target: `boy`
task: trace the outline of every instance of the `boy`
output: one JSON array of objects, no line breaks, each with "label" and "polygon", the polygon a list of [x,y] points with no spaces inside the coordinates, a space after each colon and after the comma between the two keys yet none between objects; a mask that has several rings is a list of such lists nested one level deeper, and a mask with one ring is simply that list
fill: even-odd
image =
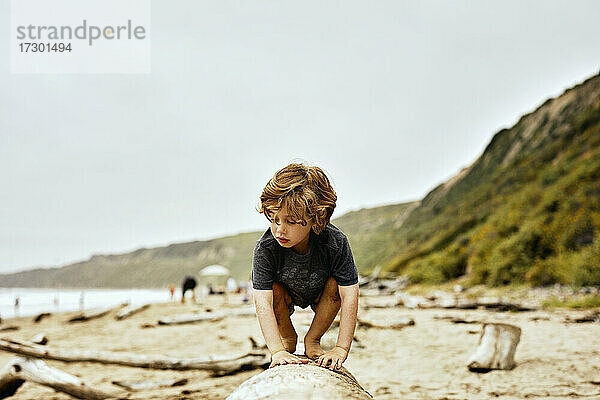
[{"label": "boy", "polygon": [[[326,175],[320,168],[301,164],[290,164],[277,172],[267,184],[262,192],[259,212],[264,214],[272,225],[258,241],[254,250],[252,276],[257,317],[272,359],[271,366],[290,363],[303,363],[309,361],[294,354],[298,337],[290,320],[295,305],[305,308],[310,305],[316,314],[304,339],[306,357],[316,360],[317,364],[332,369],[339,369],[348,356],[355,328],[358,306],[358,275],[347,238],[339,229],[329,223],[336,204],[337,197]],[[320,340],[341,308],[340,327],[336,346],[326,353],[321,349]]]}]

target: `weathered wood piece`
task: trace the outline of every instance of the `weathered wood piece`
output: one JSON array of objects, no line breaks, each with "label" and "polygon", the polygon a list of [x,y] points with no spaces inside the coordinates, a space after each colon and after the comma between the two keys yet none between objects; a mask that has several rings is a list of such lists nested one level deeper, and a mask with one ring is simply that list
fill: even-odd
[{"label": "weathered wood piece", "polygon": [[382,298],[373,297],[361,302],[362,308],[366,309],[371,308],[393,308],[404,303],[398,298],[394,296],[395,297],[387,298],[386,297]]},{"label": "weathered wood piece", "polygon": [[577,317],[573,318],[569,316],[565,316],[565,322],[568,323],[577,323],[596,322],[600,322],[600,311],[592,311],[580,317]]},{"label": "weathered wood piece", "polygon": [[436,306],[436,304],[422,296],[413,296],[403,292],[398,294],[397,295],[399,305],[402,305],[407,308],[415,309],[419,308],[425,309],[432,308]]},{"label": "weathered wood piece", "polygon": [[395,318],[375,319],[369,317],[363,316],[358,318],[358,325],[364,327],[379,328],[398,329],[403,328],[407,326],[411,326],[415,325],[414,319],[410,317],[399,317]]},{"label": "weathered wood piece", "polygon": [[135,314],[145,310],[150,307],[150,304],[143,304],[141,305],[130,305],[126,306],[120,310],[119,311],[115,317],[116,320],[122,320],[127,318]]},{"label": "weathered wood piece", "polygon": [[362,388],[353,376],[344,368],[334,371],[318,366],[312,362],[307,364],[294,364],[280,365],[269,369],[249,379],[243,383],[226,399],[229,400],[289,399],[368,400],[373,397]]},{"label": "weathered wood piece", "polygon": [[45,318],[49,317],[51,314],[52,313],[44,312],[35,316],[33,320],[35,323],[39,323],[40,322]]},{"label": "weathered wood piece", "polygon": [[40,345],[46,345],[48,342],[48,337],[43,333],[39,333],[39,334],[33,337],[30,341],[32,343]]},{"label": "weathered wood piece", "polygon": [[33,382],[70,395],[76,398],[83,399],[97,400],[113,398],[126,398],[127,394],[123,391],[104,392],[88,385],[77,377],[50,366],[38,359],[34,359],[19,357],[10,360],[8,364],[0,371],[0,399],[13,396],[16,392],[25,381]]},{"label": "weathered wood piece", "polygon": [[381,271],[381,266],[377,265],[373,270],[370,275],[366,276],[359,276],[359,287],[361,287],[365,286],[378,279],[380,271]]},{"label": "weathered wood piece", "polygon": [[16,331],[20,329],[20,327],[18,326],[11,326],[13,325],[9,326],[0,327],[0,332]]},{"label": "weathered wood piece", "polygon": [[102,317],[110,312],[113,308],[101,308],[99,309],[94,309],[82,312],[74,316],[67,321],[71,323],[74,322],[83,322]]},{"label": "weathered wood piece", "polygon": [[208,321],[214,322],[228,317],[255,316],[255,312],[254,308],[246,308],[244,309],[235,310],[224,312],[226,311],[214,312],[203,312],[177,315],[173,317],[164,317],[158,320],[158,325],[166,325],[187,324]]},{"label": "weathered wood piece", "polygon": [[495,369],[509,370],[515,367],[514,357],[517,346],[520,340],[521,330],[519,327],[513,325],[501,323],[487,323],[483,325],[478,347],[475,352],[469,359],[467,363],[469,370],[476,372],[486,372]]},{"label": "weathered wood piece", "polygon": [[187,377],[182,379],[172,380],[155,382],[153,381],[128,382],[120,381],[113,381],[112,383],[117,386],[122,387],[130,391],[135,391],[153,389],[168,387],[173,387],[187,385],[188,381]]},{"label": "weathered wood piece", "polygon": [[0,350],[36,358],[47,359],[69,362],[92,362],[106,364],[122,365],[143,368],[169,370],[205,370],[220,374],[232,373],[243,369],[260,368],[271,361],[266,351],[257,351],[235,356],[208,356],[193,358],[177,358],[158,355],[145,355],[117,352],[80,350],[59,350],[33,344],[20,342],[12,340],[0,339]]},{"label": "weathered wood piece", "polygon": [[479,320],[472,320],[468,319],[465,317],[451,316],[453,315],[445,316],[437,316],[432,317],[436,320],[446,320],[453,323],[458,324],[480,324],[483,322]]},{"label": "weathered wood piece", "polygon": [[502,311],[534,311],[537,310],[533,307],[524,306],[524,305],[507,301],[501,298],[495,297],[481,297],[476,300],[476,304],[478,308],[484,308],[489,310]]}]

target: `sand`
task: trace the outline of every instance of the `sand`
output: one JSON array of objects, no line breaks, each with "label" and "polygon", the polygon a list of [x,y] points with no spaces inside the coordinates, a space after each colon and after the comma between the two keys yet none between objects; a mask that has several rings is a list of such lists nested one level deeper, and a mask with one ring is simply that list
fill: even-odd
[{"label": "sand", "polygon": [[[409,316],[415,319],[416,325],[400,329],[357,328],[356,336],[365,348],[354,347],[344,365],[357,379],[361,385],[377,399],[482,399],[498,397],[504,399],[538,398],[551,399],[574,398],[600,398],[600,323],[564,324],[565,315],[580,316],[583,312],[561,310],[512,313],[448,310],[413,310],[397,307],[390,309],[375,309],[360,311],[374,318]],[[20,327],[18,331],[0,332],[0,337],[27,340],[42,332],[49,337],[48,347],[116,351],[146,354],[159,354],[177,357],[191,357],[212,354],[236,354],[250,350],[248,336],[261,337],[256,317],[233,317],[221,321],[172,326],[155,326],[158,318],[197,311],[224,309],[222,300],[213,298],[198,304],[167,303],[154,305],[124,321],[115,321],[116,310],[99,319],[81,323],[69,324],[65,321],[75,313],[54,314],[36,324],[31,316],[2,321],[1,327],[12,325]],[[69,363],[47,360],[48,364],[77,376],[99,389],[114,389],[113,381],[166,381],[187,378],[187,385],[133,392],[132,399],[223,399],[245,380],[257,374],[260,370],[247,371],[224,377],[214,377],[203,371],[163,371],[88,363]],[[465,362],[477,348],[481,324],[454,324],[439,317],[456,316],[469,320],[505,322],[521,327],[522,334],[515,358],[518,367],[510,371],[494,371],[484,374],[469,372]],[[66,395],[27,381],[12,398],[17,399],[71,399]],[[312,312],[295,312],[294,321],[298,327],[305,327],[312,317]],[[14,355],[0,351],[0,365],[6,364]],[[153,328],[142,328],[143,324],[153,324]],[[237,297],[230,302],[242,304]]]}]

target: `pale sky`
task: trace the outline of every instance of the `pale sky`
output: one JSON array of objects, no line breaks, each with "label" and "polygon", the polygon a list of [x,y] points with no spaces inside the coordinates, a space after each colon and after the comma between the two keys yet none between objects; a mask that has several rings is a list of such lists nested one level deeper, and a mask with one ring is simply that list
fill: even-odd
[{"label": "pale sky", "polygon": [[[339,199],[335,216],[359,208],[418,199],[479,157],[495,131],[513,125],[522,114],[600,71],[600,1],[214,1],[153,1],[151,35],[152,73],[140,75],[11,74],[8,56],[0,59],[0,272],[61,265],[102,253],[116,253],[267,228],[266,219],[254,211],[262,188],[275,171],[297,158],[323,167],[332,180]],[[9,55],[9,0],[0,0],[0,54]]]}]

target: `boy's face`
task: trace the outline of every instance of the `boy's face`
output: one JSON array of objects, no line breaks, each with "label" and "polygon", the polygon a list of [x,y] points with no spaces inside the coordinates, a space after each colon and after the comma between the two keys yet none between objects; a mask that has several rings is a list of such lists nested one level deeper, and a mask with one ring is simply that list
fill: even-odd
[{"label": "boy's face", "polygon": [[311,221],[301,222],[303,221],[297,221],[294,217],[290,216],[286,208],[284,207],[275,214],[270,216],[271,224],[271,232],[281,246],[287,248],[291,248],[299,253],[306,253],[308,250],[308,241],[312,225]]}]

